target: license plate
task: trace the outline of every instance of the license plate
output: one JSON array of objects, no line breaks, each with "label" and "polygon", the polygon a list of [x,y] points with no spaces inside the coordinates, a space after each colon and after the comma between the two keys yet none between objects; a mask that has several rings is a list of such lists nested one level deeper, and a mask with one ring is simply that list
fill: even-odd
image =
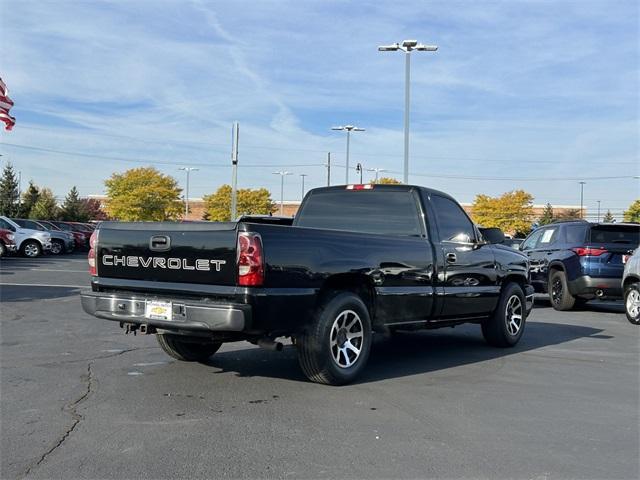
[{"label": "license plate", "polygon": [[145,317],[151,319],[170,321],[172,320],[172,302],[154,301],[148,300],[146,303],[145,313]]},{"label": "license plate", "polygon": [[632,255],[623,255],[622,258],[622,263],[625,264],[626,264],[631,256]]}]

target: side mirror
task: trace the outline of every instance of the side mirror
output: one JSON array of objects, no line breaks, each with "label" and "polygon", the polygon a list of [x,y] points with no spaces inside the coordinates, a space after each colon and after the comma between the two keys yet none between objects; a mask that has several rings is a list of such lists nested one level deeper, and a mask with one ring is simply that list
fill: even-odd
[{"label": "side mirror", "polygon": [[480,228],[482,235],[487,242],[491,244],[501,244],[504,242],[505,238],[504,234],[501,229],[493,227],[495,228]]}]

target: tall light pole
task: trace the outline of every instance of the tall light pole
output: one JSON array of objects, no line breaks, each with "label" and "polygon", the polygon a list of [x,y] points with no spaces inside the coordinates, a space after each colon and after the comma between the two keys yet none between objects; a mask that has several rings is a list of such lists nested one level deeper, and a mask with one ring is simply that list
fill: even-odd
[{"label": "tall light pole", "polygon": [[332,130],[343,130],[347,132],[346,156],[346,172],[345,183],[348,184],[349,182],[349,161],[350,139],[350,135],[352,131],[365,131],[365,129],[361,128],[351,125],[346,125],[344,126],[332,127]]},{"label": "tall light pole", "polygon": [[189,212],[189,191],[190,177],[190,173],[193,171],[197,171],[200,169],[193,167],[179,167],[179,170],[185,171],[186,173],[186,182],[185,205],[185,218],[186,218]]},{"label": "tall light pole", "polygon": [[379,173],[387,171],[386,169],[376,168],[371,168],[366,171],[375,172],[375,179],[376,180],[373,182],[377,184],[379,176]]},{"label": "tall light pole", "polygon": [[396,43],[389,45],[378,46],[378,51],[396,51],[400,50],[405,52],[405,101],[404,124],[404,160],[403,183],[408,184],[409,155],[409,127],[410,105],[410,54],[413,50],[435,52],[439,48],[434,45],[430,45],[418,44],[417,40],[404,40],[402,44]]},{"label": "tall light pole", "polygon": [[580,186],[580,218],[583,219],[584,217],[583,210],[584,186],[586,183],[585,181],[581,181],[579,182]]},{"label": "tall light pole", "polygon": [[358,172],[360,177],[359,183],[362,184],[363,182],[363,168],[361,163],[358,163],[356,167],[356,172]]},{"label": "tall light pole", "polygon": [[597,221],[599,224],[600,220],[600,214],[601,208],[600,210],[601,202],[600,200],[597,200],[598,207],[597,212]]},{"label": "tall light pole", "polygon": [[302,174],[298,175],[300,176],[302,181],[301,190],[301,200],[304,199],[305,191],[305,177],[309,175],[306,174]]},{"label": "tall light pole", "polygon": [[283,208],[284,188],[284,180],[285,176],[290,175],[292,175],[292,173],[287,171],[276,171],[278,172],[273,172],[274,175],[280,175],[281,177],[281,185],[280,206],[280,214],[282,217],[284,212]]}]

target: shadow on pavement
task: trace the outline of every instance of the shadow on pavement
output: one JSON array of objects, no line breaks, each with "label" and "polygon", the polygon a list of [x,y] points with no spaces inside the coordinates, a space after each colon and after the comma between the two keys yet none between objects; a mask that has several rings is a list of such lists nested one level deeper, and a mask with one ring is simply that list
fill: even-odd
[{"label": "shadow on pavement", "polygon": [[[443,370],[454,367],[486,361],[536,349],[547,346],[560,344],[584,337],[605,340],[608,336],[602,336],[603,329],[565,324],[533,322],[527,324],[525,333],[520,343],[515,348],[505,349],[490,347],[484,342],[478,326],[466,326],[449,329],[400,333],[389,339],[375,339],[368,365],[356,383],[365,383]],[[254,348],[218,353],[206,363],[223,371],[214,373],[233,372],[242,377],[251,377],[255,376],[307,381],[297,363],[295,347],[287,347],[283,353],[272,352]]]},{"label": "shadow on pavement", "polygon": [[4,285],[0,287],[0,302],[4,303],[15,302],[27,302],[41,300],[58,298],[74,296],[78,296],[81,289],[76,287],[44,287],[30,288],[27,286],[10,286]]},{"label": "shadow on pavement", "polygon": [[[592,300],[583,305],[574,307],[571,311],[575,312],[586,311],[608,313],[624,313],[624,305],[622,300],[599,300]],[[549,300],[546,295],[537,295],[534,299],[534,309],[548,309],[552,308]],[[561,315],[566,312],[556,312]]]}]

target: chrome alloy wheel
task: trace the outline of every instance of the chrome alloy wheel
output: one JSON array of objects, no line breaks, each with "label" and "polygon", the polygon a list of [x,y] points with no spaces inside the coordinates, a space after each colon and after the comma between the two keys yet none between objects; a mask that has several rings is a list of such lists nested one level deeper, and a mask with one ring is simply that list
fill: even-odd
[{"label": "chrome alloy wheel", "polygon": [[357,313],[351,310],[344,310],[336,318],[331,328],[329,341],[333,360],[340,368],[348,368],[354,365],[360,356],[362,350],[364,338],[364,333],[362,321]]},{"label": "chrome alloy wheel", "polygon": [[27,257],[34,257],[38,256],[39,252],[39,250],[38,246],[34,243],[29,243],[24,247],[24,252]]},{"label": "chrome alloy wheel", "polygon": [[522,301],[518,295],[512,295],[507,302],[506,306],[505,317],[507,324],[507,329],[510,335],[514,336],[517,335],[522,327],[523,317],[523,312]]},{"label": "chrome alloy wheel", "polygon": [[636,319],[640,314],[640,291],[633,289],[628,293],[626,300],[626,309],[630,317]]}]

